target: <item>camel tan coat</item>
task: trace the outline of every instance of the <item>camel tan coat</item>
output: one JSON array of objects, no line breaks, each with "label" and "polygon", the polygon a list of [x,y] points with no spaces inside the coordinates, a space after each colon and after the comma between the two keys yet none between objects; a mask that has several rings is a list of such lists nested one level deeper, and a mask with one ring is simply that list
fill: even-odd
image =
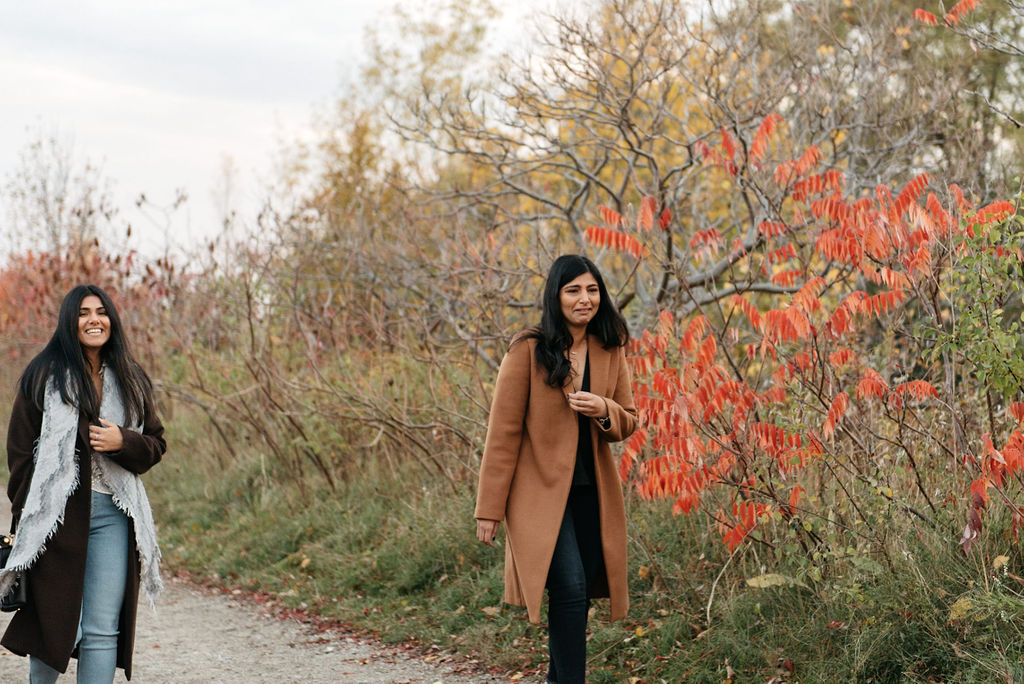
[{"label": "camel tan coat", "polygon": [[[535,361],[536,339],[515,340],[500,366],[493,399],[480,473],[475,517],[480,520],[493,520],[506,522],[505,584],[504,601],[527,608],[530,622],[538,622],[545,583],[573,477],[578,438],[577,414],[569,408],[565,393],[571,391],[568,378],[565,390],[546,385],[547,370]],[[593,587],[593,595],[611,597],[611,619],[624,618],[628,609],[625,512],[620,481],[609,443],[624,440],[636,430],[637,420],[623,348],[604,349],[596,338],[588,336],[591,392],[606,399],[611,423],[607,431],[591,420],[600,517],[602,547],[608,587]]]}]

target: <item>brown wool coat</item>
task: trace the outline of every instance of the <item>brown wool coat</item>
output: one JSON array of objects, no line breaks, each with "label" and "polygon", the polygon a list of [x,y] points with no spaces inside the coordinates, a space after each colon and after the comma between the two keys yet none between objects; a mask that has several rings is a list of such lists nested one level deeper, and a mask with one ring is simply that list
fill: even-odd
[{"label": "brown wool coat", "polygon": [[[88,421],[80,415],[75,455],[79,458],[79,484],[66,503],[63,522],[47,543],[45,550],[28,572],[29,603],[15,614],[0,644],[18,655],[30,654],[62,673],[66,671],[74,648],[82,599],[91,506],[91,469],[85,455],[90,453],[88,446]],[[15,400],[9,427],[7,447],[10,476],[8,491],[14,517],[18,518],[27,497],[33,469],[33,446],[40,433],[42,412],[19,393]],[[120,465],[137,474],[144,473],[161,460],[166,448],[161,422],[147,405],[142,434],[122,428],[123,449],[105,454]],[[137,554],[130,554],[128,580],[119,623],[117,666],[124,669],[126,678],[130,680],[140,580],[140,561]],[[131,538],[131,547],[135,548],[134,532]]]},{"label": "brown wool coat", "polygon": [[[475,518],[506,522],[505,582],[504,602],[527,607],[530,622],[538,622],[546,579],[572,481],[578,441],[577,415],[569,408],[564,390],[546,385],[547,372],[535,359],[536,340],[515,341],[501,364],[495,388],[480,473]],[[620,481],[609,443],[626,439],[638,425],[623,348],[604,349],[592,335],[588,340],[591,392],[607,399],[611,426],[606,431],[591,421],[600,516],[600,525],[607,586],[592,589],[595,596],[611,597],[611,619],[624,618],[628,609],[625,513]]]}]

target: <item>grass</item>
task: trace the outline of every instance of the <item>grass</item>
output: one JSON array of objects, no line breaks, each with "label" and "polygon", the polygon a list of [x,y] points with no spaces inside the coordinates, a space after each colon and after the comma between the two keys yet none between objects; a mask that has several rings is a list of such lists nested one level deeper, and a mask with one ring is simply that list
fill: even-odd
[{"label": "grass", "polygon": [[[723,682],[731,675],[737,681],[822,682],[1024,682],[1024,575],[1020,550],[1011,535],[1009,521],[992,516],[983,542],[966,559],[956,544],[956,520],[943,521],[937,533],[894,534],[888,564],[857,553],[819,565],[815,580],[803,555],[742,546],[722,572],[729,555],[700,515],[673,517],[668,507],[627,497],[630,537],[631,618],[613,624],[602,619],[606,605],[596,602],[589,647],[591,682]],[[222,471],[202,455],[207,436],[175,424],[175,449],[146,479],[156,510],[167,565],[225,586],[275,594],[285,606],[306,606],[320,614],[375,633],[386,642],[413,642],[478,658],[499,672],[535,672],[546,663],[546,630],[528,623],[523,609],[501,605],[503,552],[481,546],[474,538],[472,488],[426,478],[418,465],[396,473],[369,459],[357,466],[362,475],[333,491],[309,481],[302,495],[254,452]],[[757,589],[745,580],[769,571],[796,581]]]}]

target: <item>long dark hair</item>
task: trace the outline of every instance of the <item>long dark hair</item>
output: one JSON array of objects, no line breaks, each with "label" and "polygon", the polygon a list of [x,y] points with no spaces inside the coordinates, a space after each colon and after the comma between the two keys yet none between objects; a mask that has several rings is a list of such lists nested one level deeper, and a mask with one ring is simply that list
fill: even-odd
[{"label": "long dark hair", "polygon": [[78,337],[78,322],[81,305],[85,297],[93,295],[99,298],[110,321],[110,333],[108,341],[100,348],[100,359],[109,372],[115,373],[121,387],[126,414],[130,425],[144,420],[145,406],[152,401],[152,383],[130,352],[117,309],[108,294],[96,285],[77,285],[65,296],[60,307],[56,329],[46,346],[28,365],[19,382],[19,388],[22,395],[31,400],[39,410],[43,410],[45,391],[48,379],[55,377],[63,403],[75,406],[93,422],[99,419],[100,401],[89,374],[87,361]]},{"label": "long dark hair", "polygon": [[590,273],[596,280],[599,290],[600,300],[598,309],[593,319],[588,323],[587,332],[598,338],[605,349],[624,346],[630,340],[626,322],[613,303],[598,268],[591,260],[581,255],[561,255],[552,264],[544,286],[540,324],[529,331],[522,339],[532,338],[537,340],[535,355],[536,361],[548,371],[547,385],[560,388],[571,371],[571,365],[565,353],[571,346],[573,341],[561,309],[560,294],[563,286],[585,273]]}]

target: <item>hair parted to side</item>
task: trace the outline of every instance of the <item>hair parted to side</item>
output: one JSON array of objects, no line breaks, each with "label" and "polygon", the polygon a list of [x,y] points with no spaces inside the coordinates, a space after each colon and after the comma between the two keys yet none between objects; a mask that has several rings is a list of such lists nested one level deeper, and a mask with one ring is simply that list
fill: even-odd
[{"label": "hair parted to side", "polygon": [[94,423],[99,417],[100,401],[90,377],[86,359],[78,335],[79,310],[84,299],[91,294],[99,298],[110,321],[110,337],[100,350],[100,359],[109,372],[115,373],[121,387],[127,420],[132,424],[143,421],[146,405],[152,402],[152,382],[132,356],[116,306],[105,291],[94,285],[77,285],[65,296],[59,309],[56,328],[47,345],[27,366],[19,382],[19,391],[42,411],[47,380],[54,377],[63,401],[78,408]]},{"label": "hair parted to side", "polygon": [[586,256],[571,254],[560,256],[553,262],[546,280],[542,297],[542,314],[540,323],[520,339],[537,339],[535,358],[548,372],[547,383],[554,387],[561,387],[571,371],[571,365],[565,353],[572,344],[572,337],[561,310],[560,294],[563,286],[585,273],[592,274],[598,284],[600,299],[598,310],[588,325],[587,332],[597,338],[605,349],[624,346],[630,340],[626,322],[615,306],[607,290],[603,279],[596,265]]}]

